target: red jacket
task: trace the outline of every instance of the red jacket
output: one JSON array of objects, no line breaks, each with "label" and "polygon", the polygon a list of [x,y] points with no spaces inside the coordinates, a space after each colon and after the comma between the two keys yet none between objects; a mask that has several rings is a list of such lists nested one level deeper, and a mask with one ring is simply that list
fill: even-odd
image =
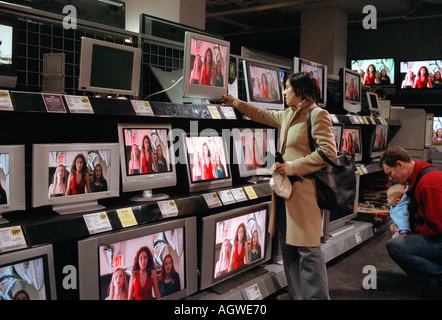
[{"label": "red jacket", "polygon": [[[417,214],[424,222],[416,227],[415,232],[418,233],[429,236],[442,236],[442,171],[432,171],[423,175],[416,186],[415,195],[418,206]],[[409,190],[411,190],[420,171],[427,167],[434,167],[433,165],[425,162],[415,161],[415,166],[411,178]]]}]

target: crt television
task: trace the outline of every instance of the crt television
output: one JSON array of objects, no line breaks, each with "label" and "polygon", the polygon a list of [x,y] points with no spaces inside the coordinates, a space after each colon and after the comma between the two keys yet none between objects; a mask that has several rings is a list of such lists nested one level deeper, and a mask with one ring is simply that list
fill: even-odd
[{"label": "crt television", "polygon": [[295,56],[293,66],[293,73],[304,72],[309,72],[316,80],[318,85],[319,91],[319,95],[317,103],[318,106],[325,107],[327,100],[327,66],[325,65],[314,62],[304,59]]},{"label": "crt television", "polygon": [[[200,289],[205,289],[225,281],[240,274],[247,273],[251,269],[260,265],[271,259],[271,240],[267,230],[269,215],[269,202],[249,206],[231,210],[208,216],[203,218],[202,241],[201,270]],[[238,286],[238,282],[234,285]]]},{"label": "crt television", "polygon": [[0,88],[15,88],[17,80],[17,46],[18,32],[16,19],[0,14],[0,34],[1,38],[0,47]]},{"label": "crt television", "polygon": [[280,67],[276,65],[255,60],[249,59],[244,59],[243,63],[246,91],[247,101],[256,105],[257,106],[268,109],[277,109],[282,110],[284,106],[282,91],[280,71]]},{"label": "crt television", "polygon": [[81,37],[80,67],[79,84],[79,90],[101,93],[121,95],[137,96],[140,84],[141,64],[141,49],[124,45],[109,42],[85,37]]},{"label": "crt television", "polygon": [[[351,69],[361,74],[361,82],[366,84],[369,85],[375,84],[386,85],[391,85],[395,84],[395,58],[376,58],[374,59],[355,59],[351,60]],[[375,83],[367,83],[370,81],[366,78],[367,76],[368,67],[372,68],[374,67],[375,71],[378,75],[379,82]]]},{"label": "crt television", "polygon": [[53,249],[52,245],[44,245],[5,253],[0,255],[0,300],[57,300]]},{"label": "crt television", "polygon": [[380,157],[385,150],[387,149],[388,145],[388,125],[378,124],[376,124],[376,126],[370,139],[370,148],[369,152],[372,159],[376,159]]},{"label": "crt television", "polygon": [[176,176],[174,154],[171,145],[172,126],[169,124],[138,124],[122,123],[118,125],[118,130],[120,150],[122,186],[122,191],[127,192],[142,191],[141,195],[132,197],[131,200],[136,201],[155,201],[169,198],[167,194],[159,193],[153,193],[153,189],[164,188],[176,185]]},{"label": "crt television", "polygon": [[[197,262],[196,217],[190,217],[151,224],[94,236],[78,242],[79,272],[79,291],[81,300],[109,300],[118,299],[118,293],[123,293],[120,297],[124,300],[130,299],[181,299],[196,292],[198,284],[197,271],[198,273]],[[149,289],[145,295],[140,295],[133,289],[137,276],[147,272]],[[147,260],[147,266],[139,265],[140,257]]]},{"label": "crt television", "polygon": [[186,31],[185,35],[184,48],[183,95],[186,98],[197,98],[205,100],[220,100],[223,94],[227,94],[228,82],[228,74],[230,51],[230,42],[214,37],[193,32]]},{"label": "crt television", "polygon": [[240,177],[245,177],[266,175],[270,175],[269,170],[275,161],[275,151],[276,147],[275,138],[275,129],[265,128],[234,128],[232,131],[234,144],[235,156],[236,156],[235,161],[238,165]]},{"label": "crt television", "polygon": [[202,132],[198,137],[183,133],[183,137],[185,154],[187,156],[186,163],[186,168],[189,184],[189,192],[195,192],[219,188],[232,186],[232,179],[230,167],[230,161],[229,152],[226,146],[226,143],[222,135],[216,132],[204,134]]},{"label": "crt television", "polygon": [[354,155],[356,162],[361,162],[363,155],[362,145],[361,128],[360,126],[349,126],[345,125],[343,130],[342,137],[341,152],[347,152]]},{"label": "crt television", "polygon": [[429,89],[438,90],[442,89],[441,79],[442,65],[442,60],[414,60],[412,61],[400,61],[400,88],[405,90],[408,89]]},{"label": "crt television", "polygon": [[117,143],[74,143],[70,144],[33,144],[32,206],[36,207],[48,205],[52,205],[54,211],[60,214],[67,214],[101,209],[105,208],[97,203],[99,199],[119,196],[119,147]]},{"label": "crt television", "polygon": [[2,214],[6,212],[24,210],[26,209],[25,188],[25,145],[2,145],[0,148],[0,222],[2,222]]},{"label": "crt television", "polygon": [[339,74],[340,78],[341,94],[342,105],[343,109],[350,113],[355,114],[361,112],[361,76],[358,72],[345,68],[341,68]]}]

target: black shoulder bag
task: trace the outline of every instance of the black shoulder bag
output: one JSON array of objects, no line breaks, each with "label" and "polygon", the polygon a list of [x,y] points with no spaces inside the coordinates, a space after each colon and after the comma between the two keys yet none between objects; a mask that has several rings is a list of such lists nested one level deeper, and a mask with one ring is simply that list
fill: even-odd
[{"label": "black shoulder bag", "polygon": [[311,132],[311,111],[310,111],[307,118],[308,133],[310,146],[312,153],[316,150],[319,154],[327,163],[326,167],[310,175],[315,179],[317,194],[317,201],[319,208],[327,210],[332,210],[344,207],[353,207],[356,193],[356,170],[354,158],[351,154],[338,152],[337,158],[332,162],[317,145],[315,149],[315,144]]}]

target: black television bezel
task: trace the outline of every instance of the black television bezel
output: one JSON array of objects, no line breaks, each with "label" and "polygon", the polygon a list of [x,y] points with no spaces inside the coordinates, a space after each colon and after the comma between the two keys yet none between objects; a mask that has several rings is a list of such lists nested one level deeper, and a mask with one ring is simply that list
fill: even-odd
[{"label": "black television bezel", "polygon": [[6,15],[0,12],[0,24],[11,26],[13,30],[12,41],[12,63],[8,65],[0,65],[0,75],[5,76],[17,76],[18,66],[17,68],[18,63],[17,59],[18,51],[18,19]]}]

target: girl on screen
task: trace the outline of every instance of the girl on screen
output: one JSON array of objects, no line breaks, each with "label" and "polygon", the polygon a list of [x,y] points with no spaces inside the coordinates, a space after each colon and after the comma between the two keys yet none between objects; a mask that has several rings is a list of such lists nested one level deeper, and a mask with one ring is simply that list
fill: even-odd
[{"label": "girl on screen", "polygon": [[49,198],[54,197],[64,196],[66,195],[67,183],[67,173],[66,169],[64,165],[61,164],[57,166],[57,167],[52,178],[52,182],[49,188],[48,196]]},{"label": "girl on screen", "polygon": [[209,180],[214,179],[213,167],[211,157],[211,152],[207,143],[205,141],[202,146],[202,180]]},{"label": "girl on screen", "polygon": [[428,68],[424,66],[422,66],[419,70],[417,74],[413,88],[433,88],[432,85],[431,78],[428,71]]},{"label": "girl on screen", "polygon": [[66,195],[74,195],[87,193],[91,193],[90,184],[90,176],[87,171],[86,162],[85,156],[82,154],[78,154],[74,159],[71,168],[68,180],[67,187]]},{"label": "girl on screen", "polygon": [[192,181],[198,181],[202,180],[202,168],[200,156],[198,151],[195,151],[193,154],[193,159],[192,178],[193,176]]},{"label": "girl on screen", "polygon": [[168,170],[167,165],[167,161],[165,157],[164,156],[161,144],[159,143],[158,143],[156,148],[155,165],[157,172],[167,172]]},{"label": "girl on screen", "polygon": [[412,70],[408,71],[406,75],[405,76],[404,80],[402,81],[401,88],[413,88],[413,87],[415,80],[415,75]]},{"label": "girl on screen", "polygon": [[159,291],[157,275],[156,271],[154,267],[153,256],[150,250],[147,246],[142,246],[138,251],[134,259],[134,263],[132,269],[132,274],[129,283],[129,287],[128,300],[154,300],[154,294],[156,299],[162,298]]},{"label": "girl on screen", "polygon": [[222,64],[220,58],[216,63],[215,73],[214,80],[214,85],[216,86],[223,87],[224,83],[224,80],[222,72]]},{"label": "girl on screen", "polygon": [[230,262],[231,252],[231,245],[229,239],[228,240],[227,238],[223,240],[219,255],[219,259],[216,264],[215,269],[215,273],[214,277],[216,278],[224,275],[228,272]]},{"label": "girl on screen", "polygon": [[158,283],[160,293],[162,298],[163,297],[179,291],[181,289],[179,273],[175,269],[174,262],[172,257],[169,253],[163,259],[160,273],[160,277]]},{"label": "girl on screen", "polygon": [[440,71],[436,71],[434,74],[432,84],[433,88],[442,88],[441,72]]},{"label": "girl on screen", "polygon": [[246,228],[244,223],[240,223],[236,231],[230,263],[229,267],[229,271],[231,271],[241,267],[249,263],[248,252],[248,243],[246,237]]},{"label": "girl on screen", "polygon": [[202,60],[200,55],[198,54],[197,54],[194,59],[193,68],[191,71],[190,76],[190,83],[193,84],[199,84],[200,82],[202,66]]},{"label": "girl on screen", "polygon": [[96,164],[94,168],[91,184],[91,192],[99,192],[106,191],[108,190],[108,186],[107,181],[104,177],[103,174],[103,170],[101,165],[100,164]]},{"label": "girl on screen", "polygon": [[111,280],[108,290],[108,295],[105,300],[127,300],[128,294],[128,283],[125,271],[121,268],[118,268],[113,272]]},{"label": "girl on screen", "polygon": [[379,79],[380,83],[381,84],[391,84],[390,78],[387,73],[387,71],[384,67],[382,70],[381,68],[380,75]]},{"label": "girl on screen", "polygon": [[251,241],[250,242],[248,255],[249,259],[249,262],[252,262],[261,258],[262,257],[261,252],[261,246],[259,242],[258,236],[258,231],[256,228],[252,233]]},{"label": "girl on screen", "polygon": [[140,151],[137,144],[133,144],[131,150],[131,158],[129,161],[128,170],[129,168],[129,174],[132,175],[139,174],[141,173],[141,169]]},{"label": "girl on screen", "polygon": [[364,80],[364,85],[379,84],[379,76],[374,65],[375,64],[370,64],[367,68],[366,74]]},{"label": "girl on screen", "polygon": [[354,100],[355,98],[355,89],[354,80],[355,79],[351,78],[349,83],[346,83],[347,88],[346,93],[346,97],[347,99]]},{"label": "girl on screen", "polygon": [[261,92],[262,98],[269,98],[269,86],[266,74],[263,72],[261,76]]},{"label": "girl on screen", "polygon": [[151,141],[148,135],[144,135],[142,142],[141,155],[141,173],[152,173],[157,171],[156,168],[154,159],[154,155],[152,146]]},{"label": "girl on screen", "polygon": [[200,82],[201,85],[208,85],[213,86],[213,75],[214,71],[213,56],[212,50],[209,48],[207,48],[206,52],[205,52],[203,64],[201,73]]},{"label": "girl on screen", "polygon": [[215,151],[214,154],[214,163],[215,177],[218,178],[225,178],[226,176],[226,172],[225,168],[222,163],[220,155],[218,151]]}]

